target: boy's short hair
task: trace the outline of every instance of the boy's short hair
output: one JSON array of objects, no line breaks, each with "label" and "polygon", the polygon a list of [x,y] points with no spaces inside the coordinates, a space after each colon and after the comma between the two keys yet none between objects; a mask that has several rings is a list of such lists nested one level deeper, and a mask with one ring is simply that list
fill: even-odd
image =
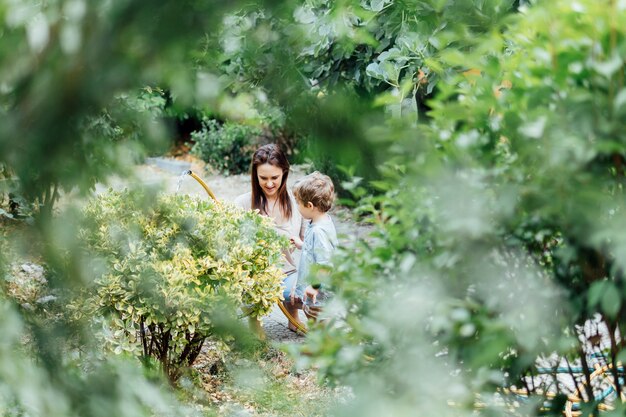
[{"label": "boy's short hair", "polygon": [[296,182],[293,187],[293,192],[296,199],[305,204],[310,202],[322,212],[326,212],[331,209],[335,198],[334,187],[333,183],[329,176],[322,174],[316,171],[303,177]]}]

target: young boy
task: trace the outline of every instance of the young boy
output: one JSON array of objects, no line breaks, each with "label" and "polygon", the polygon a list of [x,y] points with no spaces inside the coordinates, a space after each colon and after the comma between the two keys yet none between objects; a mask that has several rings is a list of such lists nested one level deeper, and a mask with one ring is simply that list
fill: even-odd
[{"label": "young boy", "polygon": [[[303,310],[308,317],[316,318],[321,307],[328,296],[328,292],[318,284],[308,282],[311,266],[316,264],[331,266],[331,257],[337,245],[337,237],[335,227],[331,217],[326,213],[331,209],[334,199],[334,188],[331,178],[316,171],[300,179],[293,187],[293,191],[299,211],[304,218],[310,221],[305,230],[303,242],[296,235],[291,240],[295,246],[302,250],[298,268],[298,276],[297,283],[299,288],[305,288],[303,296]],[[296,293],[296,289],[292,288],[292,294]]]}]

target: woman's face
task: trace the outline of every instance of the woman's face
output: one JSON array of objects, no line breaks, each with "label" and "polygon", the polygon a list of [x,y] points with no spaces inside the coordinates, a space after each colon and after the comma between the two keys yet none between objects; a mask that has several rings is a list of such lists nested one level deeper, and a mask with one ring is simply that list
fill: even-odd
[{"label": "woman's face", "polygon": [[282,183],[283,174],[282,169],[276,166],[266,163],[265,164],[259,165],[257,169],[257,177],[260,185],[263,192],[267,198],[271,198],[276,196],[278,190]]}]

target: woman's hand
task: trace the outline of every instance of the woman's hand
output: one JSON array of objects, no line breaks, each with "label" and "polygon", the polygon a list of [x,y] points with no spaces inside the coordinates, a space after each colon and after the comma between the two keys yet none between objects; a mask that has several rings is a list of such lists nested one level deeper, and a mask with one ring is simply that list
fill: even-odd
[{"label": "woman's hand", "polygon": [[298,249],[301,249],[303,245],[303,241],[297,236],[294,236],[290,238],[290,242]]}]

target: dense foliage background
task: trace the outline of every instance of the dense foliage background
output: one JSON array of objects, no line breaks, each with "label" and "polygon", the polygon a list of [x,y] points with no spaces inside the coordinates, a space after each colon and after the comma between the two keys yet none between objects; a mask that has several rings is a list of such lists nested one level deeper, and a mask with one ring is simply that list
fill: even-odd
[{"label": "dense foliage background", "polygon": [[[624,206],[626,9],[624,0],[579,1],[435,0],[317,1],[245,4],[204,1],[161,2],[157,5],[137,1],[93,2],[78,0],[40,2],[0,0],[0,183],[4,265],[18,253],[39,257],[52,272],[49,291],[61,300],[99,276],[81,256],[75,209],[53,210],[61,192],[85,192],[113,173],[125,174],[145,155],[164,151],[173,136],[166,117],[200,113],[211,119],[194,136],[214,137],[214,147],[237,135],[218,136],[230,124],[268,132],[285,142],[342,182],[360,219],[374,223],[373,236],[341,249],[330,282],[338,293],[326,312],[331,320],[311,333],[303,347],[293,348],[297,366],[316,366],[321,380],[351,387],[353,393],[333,415],[561,415],[568,395],[583,397],[582,413],[596,412],[590,364],[613,365],[602,374],[618,398],[623,389],[615,364],[623,357],[625,300],[624,275],[626,210]],[[138,363],[118,357],[95,357],[92,336],[78,322],[69,326],[62,310],[29,310],[7,296],[3,302],[0,376],[1,410],[6,415],[191,415],[195,412],[176,404],[147,379]],[[578,389],[554,383],[550,397],[532,381],[542,365],[556,369],[564,363],[580,367]],[[32,225],[15,234],[16,217],[25,217]],[[614,415],[622,415],[625,407],[616,400]],[[506,394],[516,386],[526,399]]]}]

